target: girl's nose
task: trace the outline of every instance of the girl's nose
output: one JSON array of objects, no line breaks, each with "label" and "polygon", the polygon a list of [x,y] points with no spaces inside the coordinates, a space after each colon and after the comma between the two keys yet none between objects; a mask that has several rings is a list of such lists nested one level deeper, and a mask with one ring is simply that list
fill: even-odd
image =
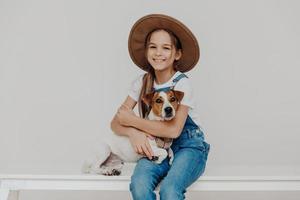
[{"label": "girl's nose", "polygon": [[161,50],[158,48],[157,47],[155,54],[157,55],[161,55]]}]

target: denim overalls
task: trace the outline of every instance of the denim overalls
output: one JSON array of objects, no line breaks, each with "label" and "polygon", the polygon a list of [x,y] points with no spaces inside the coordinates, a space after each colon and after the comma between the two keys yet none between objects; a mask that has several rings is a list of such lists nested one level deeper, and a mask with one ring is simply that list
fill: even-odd
[{"label": "denim overalls", "polygon": [[[165,200],[180,200],[185,198],[186,188],[198,179],[204,172],[209,151],[210,145],[204,141],[204,136],[203,132],[197,124],[195,124],[191,117],[188,116],[180,136],[178,138],[174,139],[171,147],[174,153],[174,159],[171,167],[167,158],[161,164],[157,164],[145,158],[143,158],[138,161],[131,179],[130,188],[131,194],[134,200],[156,200],[156,195],[154,190],[161,180],[160,189],[160,199]],[[173,89],[178,81],[182,78],[187,78],[186,74],[181,74],[174,79],[172,87],[158,89],[157,91],[168,90]]]}]

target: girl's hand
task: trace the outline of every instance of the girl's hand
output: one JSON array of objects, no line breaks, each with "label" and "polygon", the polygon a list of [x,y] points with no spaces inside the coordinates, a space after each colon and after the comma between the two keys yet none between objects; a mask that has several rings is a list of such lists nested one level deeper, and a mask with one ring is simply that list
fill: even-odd
[{"label": "girl's hand", "polygon": [[131,126],[130,122],[132,121],[133,117],[137,117],[136,116],[133,110],[129,108],[125,105],[123,104],[118,110],[116,115],[117,119],[121,125],[126,126]]},{"label": "girl's hand", "polygon": [[129,135],[129,139],[135,151],[139,154],[145,155],[151,160],[153,155],[154,155],[151,147],[147,138],[147,137],[146,133],[143,132],[136,129],[134,129],[134,131]]}]

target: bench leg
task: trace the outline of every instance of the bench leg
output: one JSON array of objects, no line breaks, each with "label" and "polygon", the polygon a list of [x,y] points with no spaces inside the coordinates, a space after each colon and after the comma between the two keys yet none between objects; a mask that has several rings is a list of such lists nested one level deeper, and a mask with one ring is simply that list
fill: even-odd
[{"label": "bench leg", "polygon": [[0,189],[0,200],[8,200],[9,192],[9,190],[7,189]]},{"label": "bench leg", "polygon": [[11,191],[8,189],[0,189],[0,200],[18,200],[19,196],[19,191]]},{"label": "bench leg", "polygon": [[12,192],[12,189],[9,193],[8,200],[18,200],[19,198],[19,192],[21,191],[13,190]]}]

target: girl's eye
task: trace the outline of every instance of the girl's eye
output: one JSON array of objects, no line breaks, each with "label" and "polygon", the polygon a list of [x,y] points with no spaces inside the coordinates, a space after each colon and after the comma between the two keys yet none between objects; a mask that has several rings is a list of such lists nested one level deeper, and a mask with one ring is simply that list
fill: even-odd
[{"label": "girl's eye", "polygon": [[171,49],[168,47],[164,47],[164,49],[169,50]]},{"label": "girl's eye", "polygon": [[154,46],[149,46],[149,48],[153,49],[157,47]]},{"label": "girl's eye", "polygon": [[176,101],[176,98],[174,97],[173,96],[170,100],[170,102],[172,102]]},{"label": "girl's eye", "polygon": [[156,99],[156,103],[162,103],[162,100],[160,99]]}]

